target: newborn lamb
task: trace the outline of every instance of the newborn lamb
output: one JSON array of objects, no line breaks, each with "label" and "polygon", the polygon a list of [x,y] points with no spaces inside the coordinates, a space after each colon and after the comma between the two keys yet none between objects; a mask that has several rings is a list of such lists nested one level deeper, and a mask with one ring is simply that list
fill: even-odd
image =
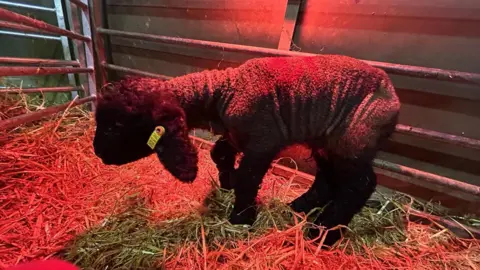
[{"label": "newborn lamb", "polygon": [[[237,67],[223,70],[210,70],[181,76],[168,81],[151,78],[129,78],[113,83],[98,96],[96,116],[97,127],[94,142],[95,153],[106,164],[122,165],[156,153],[160,161],[169,172],[181,181],[190,182],[196,178],[198,169],[197,151],[188,136],[189,130],[196,128],[212,130],[222,136],[215,144],[211,152],[211,157],[218,167],[221,188],[234,189],[235,197],[234,209],[229,220],[234,224],[253,224],[256,218],[255,199],[263,179],[272,161],[283,148],[295,144],[303,144],[310,148],[317,165],[317,171],[314,182],[308,191],[289,204],[296,212],[307,212],[317,207],[325,207],[314,223],[330,228],[340,225],[348,225],[355,214],[359,212],[376,188],[376,176],[372,167],[372,162],[379,148],[392,135],[398,120],[400,102],[391,81],[385,72],[353,58],[335,55],[320,55],[309,57],[272,57],[252,59]],[[327,234],[325,245],[332,245],[341,237],[340,230],[333,230]],[[238,168],[234,169],[235,156],[241,152],[243,156]],[[319,229],[310,229],[310,238],[319,235]]]}]

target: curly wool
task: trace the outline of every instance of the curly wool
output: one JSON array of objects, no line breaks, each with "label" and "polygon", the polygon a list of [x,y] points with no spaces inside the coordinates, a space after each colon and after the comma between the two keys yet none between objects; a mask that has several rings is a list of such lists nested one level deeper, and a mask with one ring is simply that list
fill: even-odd
[{"label": "curly wool", "polygon": [[133,79],[127,82],[130,89],[137,89],[131,85],[139,84],[139,88],[154,91],[172,91],[186,113],[189,128],[212,128],[214,133],[225,135],[241,151],[266,152],[280,145],[289,145],[297,143],[306,143],[319,148],[326,147],[343,156],[355,156],[360,154],[381,136],[381,128],[395,120],[398,114],[400,103],[390,80],[385,72],[354,58],[336,55],[322,55],[309,57],[272,57],[251,59],[238,67],[221,70],[209,70],[178,77],[166,82],[150,78]]}]

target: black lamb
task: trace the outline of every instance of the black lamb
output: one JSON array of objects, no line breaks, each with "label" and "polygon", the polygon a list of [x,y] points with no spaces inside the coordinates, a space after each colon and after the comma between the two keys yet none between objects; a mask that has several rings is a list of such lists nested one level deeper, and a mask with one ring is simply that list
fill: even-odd
[{"label": "black lamb", "polygon": [[[353,58],[335,55],[323,55],[308,57],[272,57],[252,59],[237,67],[223,70],[211,70],[181,76],[167,81],[151,78],[129,78],[111,84],[98,96],[96,116],[97,127],[94,142],[95,153],[107,164],[122,165],[145,157],[155,152],[163,165],[172,175],[184,182],[191,182],[196,178],[198,167],[197,151],[188,136],[189,129],[208,129],[223,136],[215,143],[210,155],[218,168],[221,188],[234,189],[235,197],[234,209],[230,217],[231,224],[253,224],[256,218],[255,199],[263,178],[274,159],[283,148],[295,144],[303,144],[310,148],[317,165],[317,171],[314,182],[308,191],[289,204],[296,212],[307,212],[317,207],[325,207],[314,223],[330,228],[340,225],[348,225],[355,214],[359,212],[376,188],[376,176],[372,167],[372,162],[379,148],[392,134],[398,121],[400,102],[391,81],[385,72]],[[158,142],[154,140],[151,149],[147,144],[152,133],[160,125],[165,132]],[[332,230],[327,235],[325,245],[332,245],[341,237],[340,230]],[[238,168],[234,168],[235,156],[241,152],[243,156]],[[319,235],[319,229],[310,229],[310,238]]]}]

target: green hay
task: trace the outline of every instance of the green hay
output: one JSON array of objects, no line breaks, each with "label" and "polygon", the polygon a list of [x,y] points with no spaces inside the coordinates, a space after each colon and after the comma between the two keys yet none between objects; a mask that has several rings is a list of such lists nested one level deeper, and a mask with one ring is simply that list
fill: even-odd
[{"label": "green hay", "polygon": [[[233,192],[228,192],[215,188],[204,201],[209,211],[201,215],[196,212],[181,218],[165,220],[154,225],[149,219],[153,211],[145,208],[142,203],[137,200],[128,211],[110,218],[100,226],[78,237],[66,251],[65,258],[70,261],[85,269],[151,269],[167,259],[164,254],[175,254],[183,246],[190,243],[194,243],[198,246],[198,250],[202,250],[202,226],[204,230],[204,238],[208,250],[218,250],[221,245],[227,248],[235,248],[237,241],[258,237],[273,230],[283,230],[294,224],[294,214],[287,205],[279,200],[275,199],[261,206],[257,220],[250,229],[243,226],[235,226],[228,223],[227,218],[233,207]],[[399,195],[389,199],[389,207],[385,207],[385,202],[370,203],[358,214],[354,218],[349,227],[351,228],[346,237],[349,241],[349,245],[355,253],[360,254],[367,248],[377,246],[390,247],[406,240],[403,223],[405,214],[401,206],[409,202],[413,205],[428,207],[418,203],[412,204],[413,200],[405,195]],[[303,227],[304,231],[310,224]],[[315,218],[310,215],[309,220]],[[340,248],[345,245],[341,243]]]},{"label": "green hay", "polygon": [[73,262],[84,269],[142,269],[149,269],[154,267],[165,251],[173,252],[186,243],[192,242],[197,244],[201,250],[202,244],[202,225],[204,229],[206,246],[209,248],[218,249],[217,243],[227,243],[226,247],[233,247],[234,241],[262,235],[273,228],[284,229],[293,221],[292,212],[288,206],[277,201],[273,200],[260,208],[258,217],[251,229],[240,225],[232,225],[226,220],[233,207],[233,192],[227,192],[216,188],[206,199],[205,203],[208,208],[208,212],[202,216],[196,213],[180,218],[167,220],[155,225],[148,221],[152,211],[145,208],[142,203],[136,202],[128,211],[106,220],[102,226],[96,228],[77,238],[65,254],[66,259]]}]

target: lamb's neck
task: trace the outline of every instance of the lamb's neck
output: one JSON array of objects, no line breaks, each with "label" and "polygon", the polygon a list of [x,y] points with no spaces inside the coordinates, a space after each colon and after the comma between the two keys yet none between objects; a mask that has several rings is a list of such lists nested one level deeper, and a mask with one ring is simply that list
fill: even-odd
[{"label": "lamb's neck", "polygon": [[223,107],[226,100],[228,100],[231,93],[231,84],[234,82],[233,69],[229,68],[225,70],[212,70],[194,73],[174,78],[168,81],[169,86],[173,91],[187,115],[187,121],[189,128],[194,129],[192,128],[211,129],[213,124],[214,126],[222,125],[220,115],[220,111]]}]

